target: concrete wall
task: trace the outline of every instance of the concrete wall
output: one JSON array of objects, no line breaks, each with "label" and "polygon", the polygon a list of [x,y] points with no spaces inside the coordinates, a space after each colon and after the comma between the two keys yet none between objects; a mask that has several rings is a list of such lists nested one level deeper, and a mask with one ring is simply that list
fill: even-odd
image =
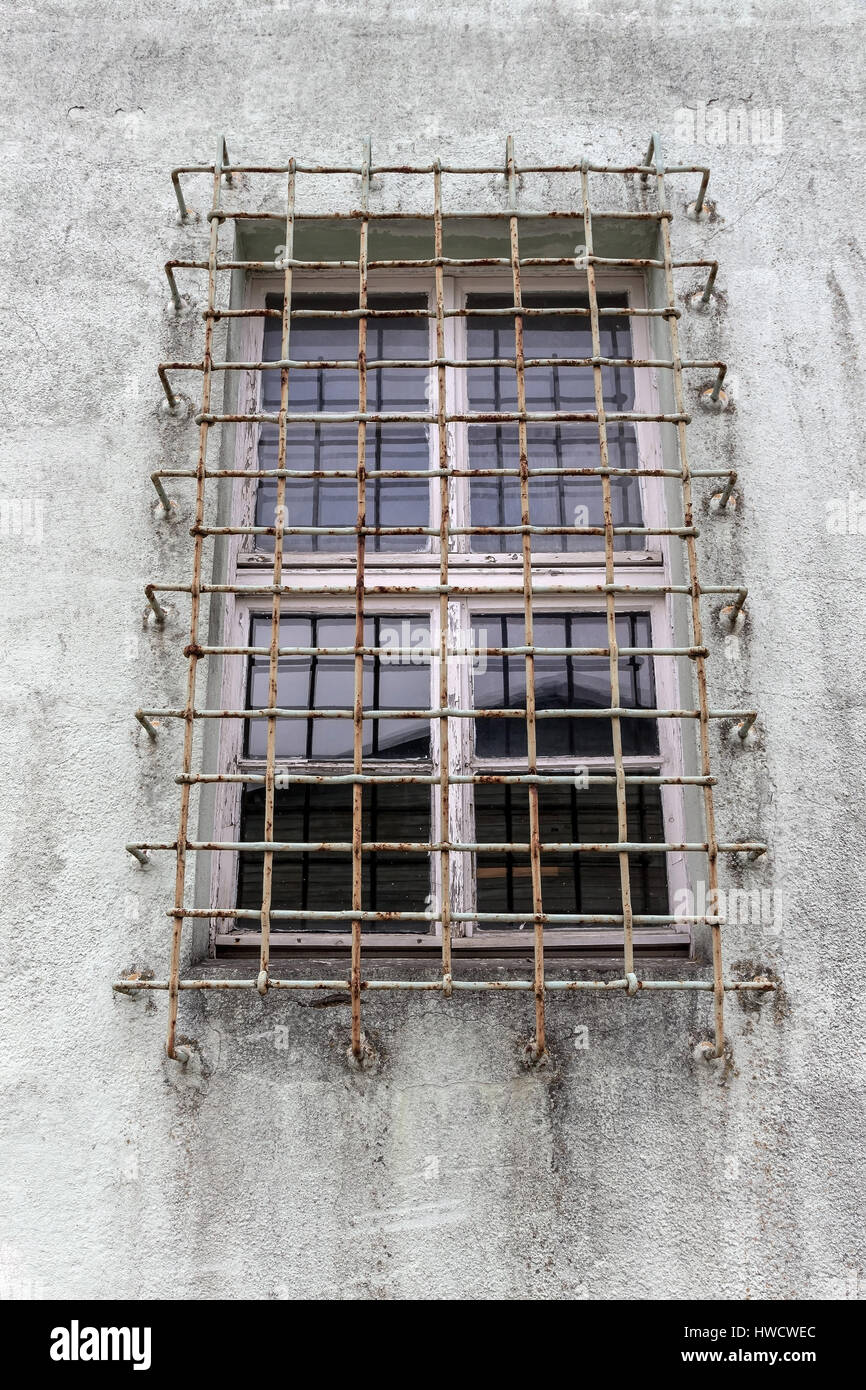
[{"label": "concrete wall", "polygon": [[[392,0],[8,5],[2,133],[4,382],[2,675],[4,1148],[0,1288],[8,1296],[550,1298],[862,1296],[864,1279],[858,1174],[863,1116],[864,766],[866,739],[860,653],[866,517],[862,438],[862,4],[589,0],[423,5]],[[709,997],[555,998],[548,1009],[555,1068],[538,1075],[522,1068],[518,1048],[532,1027],[528,997],[369,997],[364,1018],[382,1056],[378,1070],[355,1074],[345,1064],[346,1008],[312,1009],[297,999],[184,998],[180,1025],[202,1048],[186,1071],[162,1058],[166,999],[132,1002],[111,994],[110,981],[132,962],[165,971],[173,872],[170,855],[141,873],[122,849],[127,838],[175,835],[179,731],[151,749],[130,716],[139,702],[178,702],[185,677],[178,622],[161,635],[143,625],[143,583],[189,572],[189,537],[154,520],[149,473],[166,460],[191,461],[195,432],[160,417],[155,362],[186,350],[169,313],[161,262],[192,244],[177,224],[168,168],[212,155],[221,130],[236,158],[354,158],[363,132],[382,155],[498,159],[511,130],[521,159],[637,159],[656,127],[671,157],[713,164],[714,219],[697,226],[683,214],[687,185],[676,185],[676,253],[719,256],[719,299],[710,316],[685,315],[684,344],[730,362],[733,410],[691,426],[694,465],[734,464],[743,484],[737,520],[707,521],[700,545],[703,575],[748,583],[751,616],[737,651],[716,647],[710,670],[714,704],[758,703],[760,745],[739,756],[718,748],[720,833],[767,837],[770,861],[723,880],[775,891],[778,910],[761,923],[725,929],[729,970],[771,969],[785,981],[777,1000],[728,1006],[731,1056],[712,1066],[693,1055],[711,1025]],[[762,144],[718,142],[715,110],[773,111]],[[710,120],[689,129],[681,112],[704,104]],[[587,1025],[589,1049],[575,1049],[575,1025]]]}]

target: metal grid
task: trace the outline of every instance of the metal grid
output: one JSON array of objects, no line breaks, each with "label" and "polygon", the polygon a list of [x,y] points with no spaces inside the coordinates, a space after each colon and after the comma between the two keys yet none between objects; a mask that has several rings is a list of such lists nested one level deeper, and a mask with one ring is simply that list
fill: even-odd
[{"label": "metal grid", "polygon": [[[682,919],[712,927],[712,980],[641,980],[635,972],[634,926],[671,919],[635,916],[631,902],[630,855],[647,851],[704,853],[711,901],[717,900],[719,854],[761,855],[767,847],[758,841],[720,843],[716,835],[710,755],[710,720],[733,719],[744,740],[757,715],[754,710],[712,710],[708,700],[701,602],[705,596],[728,595],[727,619],[732,627],[747,597],[741,585],[704,585],[699,580],[692,489],[694,478],[723,479],[717,505],[727,507],[737,476],[730,470],[692,470],[688,464],[683,371],[695,369],[715,374],[705,394],[718,401],[725,374],[724,363],[681,359],[673,271],[701,267],[709,272],[701,300],[708,302],[718,267],[713,260],[673,260],[666,178],[673,174],[702,176],[694,210],[701,212],[710,172],[701,166],[665,166],[656,135],[642,164],[621,167],[590,164],[517,166],[510,136],[504,166],[374,165],[367,140],[360,165],[231,165],[222,138],[213,165],[181,167],[171,173],[182,221],[189,218],[180,176],[204,173],[212,177],[208,259],[170,261],[165,268],[175,305],[182,306],[175,270],[203,270],[208,275],[202,360],[160,364],[159,376],[171,411],[179,405],[168,372],[194,371],[202,377],[196,469],[160,469],[152,479],[164,510],[171,508],[163,479],[190,478],[196,482],[191,582],[145,586],[157,624],[166,618],[159,593],[190,595],[187,694],[182,708],[137,710],[136,717],[153,740],[157,719],[178,718],[184,726],[177,840],[127,845],[142,865],[159,849],[176,854],[176,873],[168,979],[121,979],[114,986],[118,991],[165,990],[169,1000],[167,1055],[185,1060],[189,1050],[176,1045],[179,992],[198,989],[349,990],[352,1010],[350,1056],[363,1057],[361,1003],[364,990],[531,990],[535,1004],[535,1029],[528,1053],[536,1061],[546,1055],[545,995],[552,991],[700,990],[714,993],[714,1056],[723,1052],[725,992],[774,989],[770,980],[734,981],[723,978],[720,916],[705,914]],[[617,842],[546,845],[545,850],[618,855],[622,913],[574,915],[568,921],[613,923],[623,928],[623,969],[621,979],[546,980],[543,931],[560,916],[544,913],[538,787],[569,780],[538,771],[536,721],[563,716],[609,719],[613,737],[613,774],[589,779],[616,787]],[[352,654],[354,661],[353,708],[316,710],[316,717],[353,719],[352,775],[292,775],[292,781],[352,785],[352,840],[312,845],[274,840],[277,719],[310,718],[310,710],[277,708],[279,658],[308,652],[312,655]],[[499,711],[450,706],[447,679],[449,598],[495,594],[522,599],[525,644],[495,652],[524,656],[526,707],[503,712],[526,722],[526,773],[458,776],[450,773],[449,740],[452,720],[504,715]],[[452,912],[449,890],[453,852],[528,852],[531,872],[534,967],[531,980],[455,980],[452,975],[452,924],[479,915]],[[279,979],[271,975],[271,922],[311,914],[272,907],[274,855],[314,850],[352,853],[352,904],[345,916],[352,922],[349,980]],[[425,916],[441,925],[442,978],[428,981],[362,979],[362,923],[413,914],[367,911],[362,902],[362,855],[384,849],[438,855],[442,901]],[[521,271],[526,267],[577,266],[586,272],[588,307],[555,310],[589,318],[593,356],[556,360],[556,365],[593,368],[594,411],[527,411],[525,372],[554,360],[524,356],[524,320],[543,311],[522,305]],[[365,600],[368,594],[439,598],[438,706],[426,710],[364,711],[364,658],[380,651],[365,644]],[[604,537],[605,584],[544,586],[544,594],[599,595],[605,602],[607,647],[542,649],[534,645],[532,535],[552,531]],[[357,518],[354,527],[290,527],[285,524],[286,480],[324,476],[285,467],[289,427],[307,422],[357,423],[357,469],[327,472],[327,478],[354,478],[357,486]],[[661,270],[667,302],[660,308],[618,308],[616,313],[660,318],[669,327],[669,358],[602,357],[596,266]],[[360,180],[360,207],[338,215],[359,223],[358,259],[314,262],[295,258],[296,186],[299,176],[353,175]],[[245,219],[285,222],[283,309],[218,309],[217,286],[220,272],[274,270],[274,263],[219,258],[220,224]],[[505,175],[507,210],[460,214],[508,221],[509,256],[458,258],[444,256],[443,175]],[[370,221],[430,218],[429,212],[371,213],[370,178],[390,174],[430,175],[433,183],[433,257],[377,260],[369,258]],[[250,979],[180,978],[182,922],[215,915],[259,918],[261,929],[259,972]],[[451,785],[483,780],[526,785],[530,836],[527,844],[483,844],[449,840]],[[363,787],[392,780],[438,784],[442,834],[423,843],[362,841]],[[699,842],[630,842],[625,789],[640,783],[698,785],[704,794],[705,838]],[[264,841],[197,841],[189,837],[192,786],[226,779],[265,786]],[[389,776],[365,771],[361,725],[378,717],[435,719],[440,730],[439,776]],[[261,910],[186,907],[187,854],[215,850],[263,854]],[[626,771],[620,720],[638,717],[698,722],[700,776],[649,776]],[[620,706],[619,658],[639,653],[689,657],[696,672],[697,707],[636,710]],[[535,656],[554,654],[608,656],[611,698],[605,709],[538,710],[535,699]],[[280,648],[281,599],[293,593],[352,597],[355,615],[355,644],[351,648]],[[194,772],[193,759],[196,720],[266,719],[267,747],[264,775]],[[685,647],[622,648],[616,638],[617,597],[682,595],[689,601],[691,640]],[[195,702],[197,663],[212,656],[268,656],[267,709],[202,709]],[[354,534],[356,574],[352,585],[296,589],[284,581],[283,536]],[[529,484],[532,476],[598,476],[602,490],[604,526],[542,527],[530,523]],[[212,594],[240,594],[271,599],[271,634],[268,648],[199,644],[202,596]],[[379,477],[439,478],[439,515],[437,527],[369,527],[366,517],[367,479]],[[454,580],[449,573],[450,537],[488,532],[521,534],[522,582],[512,587]],[[496,475],[519,479],[521,521],[518,527],[452,527],[449,512],[450,478]],[[614,524],[611,477],[638,475],[678,479],[682,487],[683,527],[619,527]],[[366,583],[368,535],[436,535],[439,545],[439,584]],[[614,541],[619,534],[680,537],[685,543],[688,584],[624,584],[616,581]],[[274,537],[272,585],[208,584],[202,579],[206,539],[220,535],[265,535]],[[205,494],[208,481],[234,478],[277,480],[274,526],[205,526]],[[423,471],[366,469],[367,427],[409,421],[436,428],[439,467]],[[457,470],[449,454],[448,425],[462,422],[517,423],[519,468]],[[624,421],[672,424],[676,432],[679,468],[633,469],[609,466],[607,425]],[[517,410],[481,413],[448,409],[446,383],[448,367],[507,366],[516,370]],[[211,428],[240,422],[278,425],[278,467],[253,470],[208,468],[207,457]],[[578,421],[598,426],[598,467],[532,468],[529,457],[528,424]],[[436,408],[428,413],[367,411],[368,372],[378,367],[435,368]],[[672,374],[674,412],[608,411],[605,406],[602,372],[607,366],[665,370]],[[307,367],[357,369],[357,411],[289,413],[289,372]],[[474,313],[514,318],[515,356],[467,361],[446,357],[445,319]],[[367,319],[396,315],[435,318],[436,356],[430,361],[367,358]],[[250,316],[281,317],[279,361],[217,361],[212,354],[217,321]],[[327,362],[296,360],[290,356],[292,321],[307,316],[358,319],[357,357]],[[444,285],[446,267],[504,266],[510,271],[514,303],[505,309],[446,309]],[[280,411],[217,413],[210,408],[214,376],[220,372],[280,370]],[[435,309],[369,309],[368,275],[374,269],[433,269]],[[605,217],[649,219],[659,226],[661,259],[600,257],[594,253],[594,225]],[[359,307],[349,310],[293,309],[294,270],[356,270]],[[582,219],[586,246],[580,258],[520,256],[520,222],[527,217]],[[598,213],[590,204],[590,174],[633,176],[656,183],[655,211]],[[581,193],[579,207],[524,214],[518,207],[518,178],[529,173],[578,175]],[[227,211],[221,193],[236,174],[286,177],[286,213]]]}]

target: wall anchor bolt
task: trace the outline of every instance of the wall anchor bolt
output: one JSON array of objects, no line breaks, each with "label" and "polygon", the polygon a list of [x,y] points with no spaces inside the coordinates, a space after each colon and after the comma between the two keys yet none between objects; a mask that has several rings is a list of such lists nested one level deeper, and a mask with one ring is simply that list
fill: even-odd
[{"label": "wall anchor bolt", "polygon": [[140,709],[135,712],[135,718],[145,729],[150,739],[155,742],[157,738],[158,728]]},{"label": "wall anchor bolt", "polygon": [[177,510],[177,503],[168,496],[161,481],[160,474],[156,472],[151,474],[151,481],[158,495],[160,505],[163,513],[166,517]]},{"label": "wall anchor bolt", "polygon": [[724,487],[721,492],[713,494],[710,500],[710,510],[716,514],[728,510],[728,504],[731,503],[731,512],[736,508],[736,498],[732,502],[734,488],[737,481],[737,472],[732,470]]},{"label": "wall anchor bolt", "polygon": [[152,856],[149,850],[144,850],[133,844],[129,844],[124,847],[138,862],[144,868],[151,862]]},{"label": "wall anchor bolt", "polygon": [[368,1042],[365,1034],[361,1032],[359,1052],[355,1052],[351,1043],[346,1052],[347,1061],[350,1067],[357,1070],[371,1070],[375,1065],[378,1059],[378,1055]]},{"label": "wall anchor bolt", "polygon": [[749,592],[746,588],[739,588],[734,604],[721,607],[718,615],[720,624],[723,630],[729,633],[733,633],[741,630],[745,622],[744,606]]},{"label": "wall anchor bolt", "polygon": [[700,403],[704,409],[710,409],[723,410],[729,404],[729,396],[722,388],[727,370],[726,364],[720,364],[718,370],[717,377],[712,385],[704,387],[700,392]]},{"label": "wall anchor bolt", "polygon": [[161,605],[156,597],[153,585],[149,584],[145,586],[145,594],[148,602],[154,614],[155,622],[160,626],[164,623],[167,616],[167,610]]}]

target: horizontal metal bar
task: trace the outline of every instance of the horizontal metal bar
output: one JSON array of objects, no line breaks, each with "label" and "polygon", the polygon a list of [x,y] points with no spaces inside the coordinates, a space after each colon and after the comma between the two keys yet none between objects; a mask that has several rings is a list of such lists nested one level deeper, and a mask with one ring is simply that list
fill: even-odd
[{"label": "horizontal metal bar", "polygon": [[[390,647],[366,646],[358,647],[346,646],[294,646],[277,648],[277,655],[281,657],[296,656],[343,656],[352,655],[387,656],[393,661],[404,656],[416,662],[423,657],[439,658],[441,647]],[[533,645],[501,647],[497,646],[445,648],[445,656],[561,656],[606,657],[610,656],[610,647],[549,647]],[[705,657],[709,655],[707,647],[665,647],[638,646],[616,648],[621,657],[642,655],[661,656]],[[270,656],[270,648],[249,646],[208,646],[198,647],[196,656],[223,655],[235,655]]]},{"label": "horizontal metal bar", "polygon": [[[442,416],[429,412],[327,412],[293,412],[284,417],[271,413],[220,414],[204,411],[194,417],[197,424],[250,423],[280,424],[282,417],[284,425],[325,424],[396,424],[403,423],[422,424],[445,423],[494,424],[517,423],[598,423],[598,413],[593,411],[555,411],[443,412]],[[691,415],[676,414],[607,411],[604,418],[609,423],[627,422],[636,423],[691,423]]]},{"label": "horizontal metal bar", "polygon": [[[526,358],[524,368],[588,368],[596,366],[615,368],[638,368],[719,370],[724,364],[717,361],[685,361],[678,363],[665,359],[590,357],[552,357],[548,358]],[[209,370],[217,371],[338,370],[358,370],[358,361],[355,357],[343,359],[276,359],[217,361],[210,364]],[[487,368],[517,368],[515,357],[461,359],[447,358],[392,358],[372,359],[367,362],[367,369],[431,369],[441,366],[458,369]],[[158,372],[177,371],[204,372],[205,362],[173,361],[159,364]]]},{"label": "horizontal metal bar", "polygon": [[[425,910],[411,911],[380,911],[349,908],[327,910],[289,909],[269,909],[270,919],[293,921],[410,921],[439,922],[444,914]],[[164,911],[167,918],[208,919],[214,917],[244,921],[261,919],[261,910],[213,906],[205,908],[189,908]],[[652,926],[686,924],[725,925],[725,918],[717,915],[667,914],[633,914],[631,919],[636,925]],[[537,920],[556,924],[623,925],[623,914],[542,913]],[[537,918],[530,909],[526,913],[492,912],[449,912],[450,920],[466,922],[508,922],[523,923]]]},{"label": "horizontal metal bar", "polygon": [[[365,990],[428,991],[535,991],[535,982],[530,980],[492,981],[451,980],[440,981],[361,980],[361,988]],[[544,992],[576,992],[584,990],[628,991],[632,983],[625,979],[603,980],[555,980],[545,979]],[[350,985],[347,979],[327,980],[284,979],[268,976],[268,990],[327,990],[331,992],[349,991]],[[179,990],[257,990],[257,979],[181,979],[178,983]],[[637,979],[637,990],[688,990],[713,992],[713,981],[693,980],[645,980]],[[117,993],[169,990],[168,981],[120,979],[112,985]],[[779,987],[776,981],[759,978],[749,981],[724,981],[724,991],[746,991],[771,992]]]},{"label": "horizontal metal bar", "polygon": [[[378,785],[414,784],[436,786],[441,784],[441,778],[434,774],[397,773],[393,774],[355,773],[321,774],[297,772],[293,769],[285,769],[276,763],[276,775],[283,783],[304,785]],[[497,784],[512,785],[556,785],[575,786],[577,773],[563,774],[501,774],[480,772],[475,774],[450,774],[448,784],[479,785]],[[626,785],[675,785],[696,786],[715,785],[717,780],[713,777],[626,773],[623,779]],[[239,783],[253,785],[265,785],[265,774],[245,773],[178,774],[174,781],[179,784]],[[615,775],[580,774],[580,787],[597,785],[614,786],[618,783]]]},{"label": "horizontal metal bar", "polygon": [[[299,215],[298,221],[313,223],[332,223],[336,221],[363,221],[373,224],[390,221],[433,222],[433,215],[429,213],[420,214],[416,211],[391,211],[377,210],[373,213],[358,207],[344,211],[337,210],[324,214],[308,213]],[[667,209],[639,211],[601,211],[593,213],[593,220],[622,221],[652,221],[659,222],[672,219],[673,213]],[[509,221],[515,214],[509,210],[460,208],[446,214],[444,221]],[[216,220],[223,221],[286,222],[285,213],[263,209],[251,211],[230,210],[220,208]],[[519,219],[528,221],[569,220],[582,229],[583,212],[570,207],[565,209],[552,207],[543,211],[527,211],[518,213]]]},{"label": "horizontal metal bar", "polygon": [[[471,175],[476,174],[503,175],[503,164],[454,165],[442,163],[412,164],[372,164],[367,168],[357,164],[307,164],[294,160],[292,164],[224,164],[219,167],[226,178],[238,173],[280,175],[288,173],[292,168],[297,173],[322,176],[348,174],[376,176],[384,174],[427,175],[437,172],[450,175]],[[617,175],[640,175],[643,179],[661,172],[656,164],[647,159],[641,164],[619,165],[588,163],[563,163],[513,164],[513,171],[518,177],[525,174],[576,173],[582,172]],[[710,172],[707,166],[678,164],[663,167],[664,175],[700,174],[708,177]],[[184,174],[215,174],[216,166],[212,163],[176,167],[172,172],[172,178]],[[509,216],[523,216],[519,211],[509,211]],[[322,215],[323,220],[329,220],[327,215]],[[372,221],[376,214],[369,214]],[[301,220],[303,214],[295,214]]]},{"label": "horizontal metal bar", "polygon": [[[353,709],[286,708],[268,707],[248,709],[200,709],[168,708],[139,710],[136,715],[148,718],[209,719],[354,719]],[[454,719],[526,719],[525,708],[481,709],[477,708],[440,707],[425,709],[364,709],[363,720],[442,719],[446,717]],[[682,719],[700,719],[701,710],[617,707],[538,709],[534,717],[541,720],[563,718],[589,719],[634,718],[654,720],[659,718]],[[742,710],[710,710],[707,717],[718,719],[741,719],[758,716],[756,711]]]},{"label": "horizontal metal bar", "polygon": [[[362,535],[385,536],[441,536],[440,527],[417,526],[355,525],[325,527],[321,526],[197,526],[190,529],[190,534],[206,536],[245,535],[275,536],[279,530],[280,536],[353,536]],[[517,524],[510,525],[449,527],[449,536],[496,535],[589,535],[606,536],[605,526],[525,525]],[[700,534],[696,527],[613,526],[612,535],[651,536],[696,536]]]},{"label": "horizontal metal bar", "polygon": [[[390,270],[418,269],[495,267],[510,268],[514,263],[510,257],[491,256],[477,257],[396,258],[367,261],[367,270],[385,269]],[[644,257],[605,257],[580,254],[581,266],[592,265],[626,269],[665,268],[665,261]],[[280,268],[323,271],[346,270],[357,270],[361,267],[356,259],[327,260],[300,259],[295,257],[280,261]],[[216,272],[242,271],[259,273],[273,271],[276,265],[275,260],[221,260],[213,267]],[[522,257],[515,263],[522,267],[575,267],[575,258],[573,254],[568,256],[536,256]],[[209,261],[172,260],[166,263],[166,267],[210,271]],[[680,269],[712,264],[705,261],[673,261],[670,269]],[[613,313],[618,311],[601,305],[604,312]],[[547,308],[546,313],[555,312]]]},{"label": "horizontal metal bar", "polygon": [[[417,842],[382,841],[378,842],[364,842],[361,847],[363,852],[415,853],[420,854],[440,853],[444,850],[469,853],[530,853],[529,842],[459,842],[455,841]],[[319,852],[352,853],[352,842],[200,841],[187,840],[186,850],[202,852],[223,851],[254,853],[312,853]],[[707,853],[708,842],[616,842],[610,843],[567,842],[544,844],[544,853],[663,853],[668,852]],[[767,846],[762,842],[745,841],[717,845],[719,852],[760,855],[766,852]],[[142,842],[126,845],[128,852],[133,853],[135,849],[153,851],[177,851],[177,841],[169,842]]]},{"label": "horizontal metal bar", "polygon": [[[450,594],[456,597],[489,596],[523,596],[523,587],[459,583],[444,585],[423,585],[374,583],[364,586],[367,595],[405,596],[412,598],[429,597]],[[692,596],[690,585],[632,585],[615,583],[592,585],[553,585],[539,584],[533,593],[543,598],[550,595],[595,596],[610,593],[637,598],[675,594]],[[329,597],[355,597],[356,586],[313,587],[304,585],[288,585],[200,584],[199,593],[231,593],[253,597],[270,596],[277,593],[288,598]],[[741,586],[707,586],[699,585],[699,596],[710,594],[741,594]],[[148,587],[155,592],[172,593],[191,593],[191,585],[155,583]]]},{"label": "horizontal metal bar", "polygon": [[[238,479],[255,480],[284,478],[288,480],[318,479],[324,481],[339,479],[357,480],[357,470],[319,469],[310,470],[290,469],[216,469],[204,470],[204,479]],[[682,480],[682,471],[670,468],[666,469],[604,467],[537,467],[527,466],[527,477],[633,477],[654,478],[667,477]],[[366,478],[405,478],[416,481],[428,478],[443,478],[520,477],[520,469],[516,468],[449,468],[445,469],[366,469]],[[196,470],[161,469],[151,476],[155,478],[196,479]],[[692,478],[728,478],[732,475],[728,469],[696,470],[690,474]]]},{"label": "horizontal metal bar", "polygon": [[[436,310],[419,308],[383,309],[361,307],[341,310],[325,309],[290,309],[289,319],[423,318],[433,320],[438,318]],[[443,318],[460,318],[508,316],[526,318],[537,316],[558,316],[590,317],[590,309],[573,305],[540,308],[516,305],[496,308],[473,308],[463,307],[443,310]],[[668,306],[648,308],[616,305],[609,307],[600,307],[600,321],[602,325],[607,317],[638,317],[678,319],[682,316],[681,311]],[[205,309],[201,317],[212,320],[239,318],[282,318],[282,310],[263,308]],[[167,268],[198,268],[199,263],[175,260],[166,263]]]}]

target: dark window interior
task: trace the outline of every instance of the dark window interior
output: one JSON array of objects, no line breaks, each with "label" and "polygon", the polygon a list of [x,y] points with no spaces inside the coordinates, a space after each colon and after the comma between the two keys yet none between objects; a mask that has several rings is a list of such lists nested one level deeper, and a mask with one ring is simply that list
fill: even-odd
[{"label": "dark window interior", "polygon": [[[545,786],[539,789],[539,807],[543,908],[549,913],[622,913],[622,904],[618,855],[589,852],[553,853],[544,848],[549,844],[584,842],[618,842],[616,799],[614,788]],[[490,853],[477,855],[477,906],[479,912],[526,912],[532,926],[532,886],[529,854]],[[480,785],[475,787],[476,837],[479,843],[527,843],[529,839],[528,788],[510,785]],[[636,853],[629,856],[633,910],[638,914],[664,914],[669,910],[664,853]],[[638,842],[664,841],[660,788],[649,786],[627,787],[628,838]],[[481,923],[479,929],[497,929],[497,923]]]},{"label": "dark window interior", "polygon": [[[611,705],[608,657],[538,656],[535,660],[536,709],[601,708]],[[538,756],[552,757],[613,754],[611,720],[564,717],[538,720],[536,727]],[[525,708],[525,658],[519,655],[505,657],[487,656],[485,670],[476,669],[474,680],[475,708]],[[604,613],[563,614],[538,612],[534,614],[534,644],[538,647],[607,647],[607,628]],[[481,758],[520,757],[527,753],[526,725],[523,719],[480,718],[475,720],[476,754]],[[620,699],[622,707],[648,709],[655,707],[656,699],[651,656],[624,656],[619,661]],[[478,648],[518,647],[526,641],[523,615],[480,615],[471,620]],[[656,720],[621,718],[623,752],[632,756],[658,753],[658,733]],[[651,646],[651,627],[648,613],[619,614],[615,623],[620,647]]]},{"label": "dark window interior", "polygon": [[[347,413],[358,409],[358,370],[309,368],[290,370],[286,465],[287,469],[356,472],[358,431],[356,423],[291,424],[291,414],[316,412]],[[354,526],[357,518],[357,485],[353,477],[344,479],[303,479],[286,482],[287,525],[311,527]],[[372,526],[429,526],[429,495],[427,479],[371,479],[367,486],[367,525]],[[366,463],[368,469],[429,469],[428,428],[424,423],[403,422],[367,425]],[[358,357],[358,318],[293,318],[290,333],[291,360],[348,360]],[[369,412],[429,412],[427,368],[371,368],[367,375],[367,403]],[[429,354],[428,318],[410,316],[367,320],[367,359],[427,359]],[[285,550],[342,553],[355,551],[355,536],[285,536]],[[295,310],[358,310],[357,296],[293,295]],[[368,536],[367,547],[370,552],[409,552],[427,549],[427,537],[417,536]],[[278,468],[278,428],[262,424],[257,465],[262,469]],[[262,481],[257,492],[256,525],[274,525],[276,482]],[[419,295],[369,296],[369,307],[376,309],[427,309],[427,297]],[[277,413],[280,399],[280,372],[263,372],[262,413]],[[265,319],[263,360],[279,360],[281,351],[281,328],[279,319]],[[273,537],[257,537],[258,548],[273,552]],[[268,295],[267,308],[282,309],[282,295]]]},{"label": "dark window interior", "polygon": [[[352,908],[352,854],[317,850],[274,854],[272,908],[318,911]],[[352,788],[308,784],[275,791],[275,840],[309,843],[352,842]],[[423,912],[430,889],[429,857],[425,853],[370,852],[363,855],[362,900],[365,910]],[[429,842],[430,836],[430,788],[424,785],[396,784],[364,786],[362,835],[365,841]],[[263,860],[262,853],[239,853],[238,907],[257,908],[261,907]],[[241,839],[256,841],[264,839],[264,789],[247,790],[243,802]],[[336,918],[325,921],[301,919],[272,922],[273,931],[319,931],[349,933],[350,921]],[[366,922],[363,931],[428,933],[432,925],[420,918],[416,921]]]},{"label": "dark window interior", "polygon": [[[354,700],[354,655],[332,656],[290,655],[279,659],[277,702],[282,709],[352,709]],[[390,659],[386,657],[364,657],[364,710],[428,709],[430,704],[430,658]],[[353,720],[314,717],[277,720],[277,758],[352,759],[353,749]],[[430,757],[430,719],[367,719],[363,727],[363,754],[365,758],[404,760]],[[355,647],[355,616],[347,615],[285,616],[280,619],[280,647]],[[374,616],[364,620],[365,645],[389,648],[429,645],[429,622],[426,616]],[[269,661],[264,655],[250,658],[247,708],[267,708]],[[246,757],[265,758],[267,742],[267,720],[247,720]],[[255,615],[251,624],[251,646],[266,647],[270,644],[271,615]]]},{"label": "dark window interior", "polygon": [[[602,490],[600,478],[548,477],[529,479],[530,523],[540,526],[603,525]],[[596,424],[535,422],[527,425],[529,468],[599,467],[599,438]],[[595,407],[593,368],[552,366],[525,369],[527,411],[593,411]],[[593,356],[589,318],[552,313],[524,318],[524,358],[583,358]],[[470,489],[471,525],[476,526],[520,525],[521,514],[518,478],[472,478]],[[469,467],[481,469],[516,469],[519,465],[517,423],[469,425]],[[510,367],[481,367],[468,370],[470,408],[474,413],[517,410],[516,371]],[[468,317],[468,358],[513,358],[515,353],[514,320],[509,316]],[[632,355],[629,319],[614,311],[628,304],[626,295],[600,294],[601,355],[620,358]],[[643,525],[638,478],[611,478],[614,525]],[[603,368],[604,406],[613,413],[632,410],[635,402],[633,369]],[[613,421],[607,428],[610,467],[637,468],[637,454],[634,425]],[[598,536],[553,534],[532,536],[533,552],[577,552],[603,549],[603,539]],[[556,293],[523,295],[525,308],[588,308],[587,295]],[[520,550],[521,540],[518,534],[472,536],[473,551],[496,552]],[[467,307],[498,310],[514,302],[508,295],[471,295]],[[646,541],[640,536],[616,536],[615,551],[642,549]]]}]

